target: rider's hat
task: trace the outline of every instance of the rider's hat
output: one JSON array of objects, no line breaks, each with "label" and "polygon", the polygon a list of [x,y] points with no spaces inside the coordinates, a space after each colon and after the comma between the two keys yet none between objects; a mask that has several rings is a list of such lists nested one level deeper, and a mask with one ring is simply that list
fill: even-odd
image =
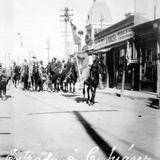
[{"label": "rider's hat", "polygon": [[34,55],[31,57],[34,59],[37,57]]}]

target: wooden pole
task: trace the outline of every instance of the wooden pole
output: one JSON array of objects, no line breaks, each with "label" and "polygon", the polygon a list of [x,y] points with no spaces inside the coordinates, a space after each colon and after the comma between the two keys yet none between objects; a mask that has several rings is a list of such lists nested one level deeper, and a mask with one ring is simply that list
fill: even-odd
[{"label": "wooden pole", "polygon": [[116,85],[116,73],[115,60],[115,50],[113,50],[113,85],[114,89]]},{"label": "wooden pole", "polygon": [[141,91],[141,87],[142,73],[142,51],[140,47],[140,62],[139,75],[139,91]]},{"label": "wooden pole", "polygon": [[79,76],[79,81],[81,85],[81,75],[78,61],[77,54],[79,52],[83,51],[82,50],[81,44],[79,44],[78,47],[78,52],[77,51],[73,51],[75,52],[77,67]]},{"label": "wooden pole", "polygon": [[126,49],[125,52],[123,60],[123,70],[122,81],[121,94],[120,96],[123,97],[124,93],[125,79],[125,74],[126,70],[125,72],[126,62]]},{"label": "wooden pole", "polygon": [[106,80],[106,88],[109,88],[109,77],[108,66],[108,62],[107,64],[108,58],[107,57],[108,55],[106,53],[106,77],[107,75]]},{"label": "wooden pole", "polygon": [[157,56],[157,94],[158,92],[157,97],[159,101],[158,105],[158,109],[160,109],[160,56],[159,58],[160,54],[160,45],[157,41],[157,48],[156,46]]}]

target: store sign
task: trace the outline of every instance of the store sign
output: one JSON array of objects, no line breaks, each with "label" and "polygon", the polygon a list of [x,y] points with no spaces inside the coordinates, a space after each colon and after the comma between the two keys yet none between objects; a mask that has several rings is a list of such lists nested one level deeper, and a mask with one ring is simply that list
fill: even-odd
[{"label": "store sign", "polygon": [[131,29],[130,28],[126,28],[126,29],[121,30],[114,33],[98,40],[96,42],[95,40],[94,49],[100,49],[100,48],[108,46],[122,41],[129,39],[133,37],[133,33]]}]

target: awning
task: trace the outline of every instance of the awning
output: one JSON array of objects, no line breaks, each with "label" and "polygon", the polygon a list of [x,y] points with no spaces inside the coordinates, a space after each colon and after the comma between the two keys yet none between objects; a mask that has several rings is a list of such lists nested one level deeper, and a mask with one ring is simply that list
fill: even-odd
[{"label": "awning", "polygon": [[113,48],[109,47],[111,48],[100,49],[98,50],[94,50],[94,53],[101,53],[99,52],[104,53],[109,51]]}]

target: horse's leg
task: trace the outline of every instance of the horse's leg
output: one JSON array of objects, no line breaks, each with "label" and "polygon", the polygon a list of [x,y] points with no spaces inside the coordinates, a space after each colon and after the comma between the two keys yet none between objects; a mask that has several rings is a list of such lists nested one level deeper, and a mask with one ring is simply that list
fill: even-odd
[{"label": "horse's leg", "polygon": [[12,78],[12,82],[15,87],[14,78]]},{"label": "horse's leg", "polygon": [[87,89],[88,98],[87,99],[87,104],[90,104],[90,86],[88,86]]},{"label": "horse's leg", "polygon": [[35,91],[37,91],[37,78],[35,78]]},{"label": "horse's leg", "polygon": [[17,89],[17,79],[15,79],[15,86]]},{"label": "horse's leg", "polygon": [[3,100],[6,100],[6,86],[5,86],[2,91],[3,93]]},{"label": "horse's leg", "polygon": [[70,86],[70,92],[72,92],[72,82],[69,82]]},{"label": "horse's leg", "polygon": [[94,104],[95,104],[95,99],[96,91],[96,87],[93,87],[92,90],[92,94],[91,103]]},{"label": "horse's leg", "polygon": [[27,79],[25,74],[24,79],[24,91],[26,88],[26,79]]},{"label": "horse's leg", "polygon": [[54,91],[56,91],[56,80],[54,83]]},{"label": "horse's leg", "polygon": [[85,100],[85,85],[84,83],[83,90],[83,97]]},{"label": "horse's leg", "polygon": [[73,93],[75,93],[75,82],[73,82]]}]

